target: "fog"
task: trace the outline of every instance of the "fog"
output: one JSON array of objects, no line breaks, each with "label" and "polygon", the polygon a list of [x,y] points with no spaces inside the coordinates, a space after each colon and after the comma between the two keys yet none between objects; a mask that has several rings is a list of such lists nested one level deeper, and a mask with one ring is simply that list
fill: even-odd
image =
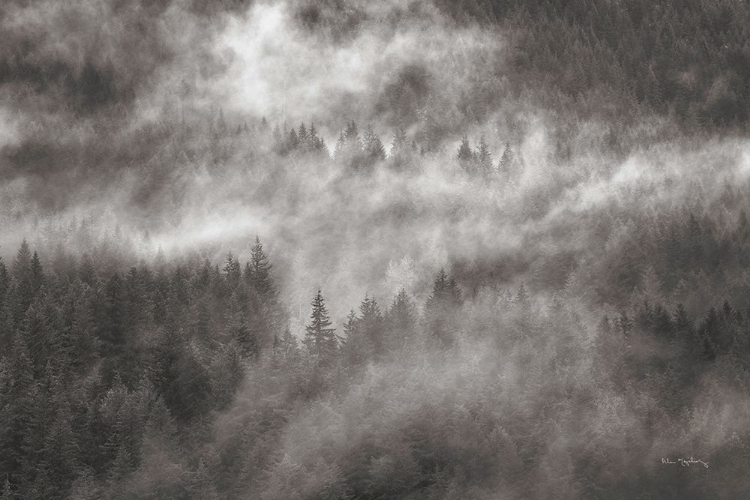
[{"label": "fog", "polygon": [[[672,117],[637,111],[619,121],[603,113],[574,113],[545,104],[545,93],[519,80],[512,67],[514,32],[495,24],[459,21],[431,1],[393,2],[223,2],[220,7],[189,0],[154,2],[17,0],[0,7],[0,152],[0,254],[10,263],[25,238],[49,266],[56,254],[89,255],[120,270],[167,255],[170,266],[206,259],[221,266],[229,252],[245,262],[258,235],[274,266],[272,273],[292,336],[303,340],[314,292],[322,289],[339,336],[349,313],[371,296],[385,309],[402,289],[418,310],[421,330],[437,273],[443,268],[456,278],[465,301],[454,313],[455,346],[446,352],[433,348],[424,335],[399,352],[363,364],[344,382],[341,374],[323,390],[297,403],[301,376],[319,376],[307,365],[298,372],[277,374],[267,356],[251,362],[233,403],[205,420],[206,441],[193,451],[214,471],[226,466],[218,458],[265,413],[283,412],[283,422],[251,446],[230,483],[249,498],[343,498],[359,469],[384,499],[397,493],[387,482],[415,488],[426,480],[404,443],[439,450],[424,498],[577,498],[583,495],[577,460],[600,460],[607,468],[585,473],[632,493],[638,480],[655,488],[680,481],[658,469],[660,457],[687,453],[724,460],[723,478],[740,471],[721,455],[749,434],[750,401],[740,379],[728,383],[729,366],[718,362],[680,385],[681,402],[665,410],[670,396],[647,384],[666,375],[623,368],[617,348],[635,363],[678,364],[683,349],[638,332],[607,352],[602,350],[601,317],[636,311],[645,300],[675,310],[679,302],[696,319],[728,298],[739,303],[750,286],[749,275],[692,270],[674,279],[652,262],[646,241],[664,235],[692,217],[717,225],[716,238],[732,239],[750,188],[750,140],[737,134],[681,133]],[[385,154],[356,172],[340,137],[351,121],[358,123],[358,140],[371,131],[382,141]],[[475,152],[483,140],[493,158],[489,175],[477,175],[457,158],[464,136]],[[326,148],[283,150],[288,133],[313,123]],[[721,476],[700,472],[686,483],[721,492]],[[142,465],[127,487],[141,492],[154,479]],[[155,445],[145,460],[166,460],[171,448]],[[530,307],[519,296],[521,287],[532,295]],[[440,470],[446,459],[462,465]]]}]

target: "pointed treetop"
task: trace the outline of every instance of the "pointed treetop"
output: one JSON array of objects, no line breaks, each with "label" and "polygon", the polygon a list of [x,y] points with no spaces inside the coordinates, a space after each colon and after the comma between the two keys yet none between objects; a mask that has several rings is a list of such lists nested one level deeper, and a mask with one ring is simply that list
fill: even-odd
[{"label": "pointed treetop", "polygon": [[270,273],[272,266],[268,261],[268,257],[263,250],[263,246],[258,236],[256,234],[255,243],[251,251],[251,256],[250,265],[251,273],[249,279],[250,283],[262,298],[270,299],[275,295],[275,291],[272,279]]},{"label": "pointed treetop", "polygon": [[463,136],[461,144],[458,150],[457,157],[459,161],[468,161],[473,158],[473,154],[467,136]]},{"label": "pointed treetop", "polygon": [[310,318],[311,322],[306,328],[305,344],[309,353],[317,358],[321,362],[330,358],[336,351],[336,342],[335,329],[330,327],[332,323],[325,305],[321,290],[319,289],[311,304],[313,309]]}]

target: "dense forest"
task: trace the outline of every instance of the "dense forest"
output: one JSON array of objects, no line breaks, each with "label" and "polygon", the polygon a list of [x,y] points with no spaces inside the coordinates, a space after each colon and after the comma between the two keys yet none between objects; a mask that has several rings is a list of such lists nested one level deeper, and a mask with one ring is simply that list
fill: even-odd
[{"label": "dense forest", "polygon": [[2,499],[453,499],[750,498],[750,144],[746,138],[750,98],[750,4],[739,1],[385,1],[94,1],[11,0],[0,5],[0,335],[0,480]]},{"label": "dense forest", "polygon": [[[382,305],[366,296],[339,329],[334,328],[321,290],[312,297],[304,337],[292,336],[281,310],[269,260],[258,240],[244,266],[230,252],[221,266],[197,259],[136,265],[124,272],[103,270],[88,255],[46,268],[24,242],[11,265],[0,264],[2,306],[2,436],[5,498],[356,498],[433,497],[480,498],[540,496],[595,497],[610,491],[623,498],[637,497],[645,488],[662,497],[706,498],[723,489],[729,497],[744,491],[742,483],[727,482],[746,467],[747,447],[742,427],[747,404],[727,407],[724,398],[747,393],[750,358],[750,310],[727,301],[693,318],[683,306],[654,301],[661,284],[653,275],[642,276],[639,292],[645,296],[638,306],[603,316],[592,333],[581,318],[586,313],[575,285],[569,284],[549,302],[528,292],[523,285],[517,290],[488,287],[469,300],[455,279],[440,270],[421,312],[404,290]],[[690,475],[659,467],[654,441],[667,453],[677,445],[711,449],[713,437],[705,428],[713,411],[731,412],[722,418],[730,433],[720,448],[698,458],[712,469]],[[747,222],[732,239],[748,239]]]}]

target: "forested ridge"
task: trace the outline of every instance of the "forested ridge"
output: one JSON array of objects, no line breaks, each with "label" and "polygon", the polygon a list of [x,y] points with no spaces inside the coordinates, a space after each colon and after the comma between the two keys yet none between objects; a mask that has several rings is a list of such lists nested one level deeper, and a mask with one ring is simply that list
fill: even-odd
[{"label": "forested ridge", "polygon": [[459,19],[478,19],[488,23],[496,23],[514,33],[512,37],[513,54],[510,58],[516,71],[518,85],[542,88],[546,92],[561,94],[548,100],[561,106],[570,101],[592,101],[597,104],[583,105],[596,112],[630,113],[634,106],[643,106],[658,113],[671,115],[688,127],[734,127],[746,130],[750,85],[750,47],[748,43],[750,11],[745,2],[705,0],[679,2],[630,0],[616,2],[589,0],[561,1],[487,1],[439,2],[442,7]]},{"label": "forested ridge", "polygon": [[750,498],[750,145],[746,137],[750,98],[750,6],[742,1],[548,1],[180,0],[155,2],[11,0],[0,5],[0,322],[0,480],[2,499],[453,499]]},{"label": "forested ridge", "polygon": [[[46,263],[23,242],[11,264],[0,263],[0,295],[2,299],[2,469],[5,474],[4,498],[367,498],[471,496],[558,494],[589,497],[613,490],[624,498],[638,495],[645,487],[667,497],[706,498],[725,487],[720,479],[741,471],[747,458],[746,434],[733,431],[727,443],[700,456],[718,476],[652,468],[641,460],[658,460],[652,439],[662,443],[665,455],[677,445],[711,449],[700,423],[721,401],[705,390],[720,386],[722,393],[747,390],[750,355],[750,311],[740,298],[694,315],[664,292],[670,288],[655,274],[670,275],[654,253],[646,273],[637,279],[635,306],[602,315],[594,332],[582,320],[591,306],[573,278],[551,298],[518,289],[490,286],[469,297],[446,271],[438,273],[422,308],[403,290],[391,298],[365,297],[338,328],[333,325],[321,290],[312,297],[304,337],[292,336],[273,279],[272,265],[257,238],[247,264],[228,254],[222,263],[162,256],[127,269],[109,257],[104,268],[87,254]],[[704,237],[696,241],[694,217],[686,231],[667,247],[686,248],[684,266],[695,267],[703,251],[723,244]],[[725,245],[745,248],[750,231],[744,217]],[[708,267],[700,270],[708,282],[722,271]],[[571,443],[560,446],[553,436],[563,433]]]}]

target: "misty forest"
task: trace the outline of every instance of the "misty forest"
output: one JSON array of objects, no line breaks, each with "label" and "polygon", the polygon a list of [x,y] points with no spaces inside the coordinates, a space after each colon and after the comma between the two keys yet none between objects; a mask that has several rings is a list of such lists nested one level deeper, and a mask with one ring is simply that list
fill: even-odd
[{"label": "misty forest", "polygon": [[736,0],[254,0],[6,0],[0,3],[0,427],[0,494],[2,499],[169,499],[350,500],[381,499],[750,499],[750,3]]}]

